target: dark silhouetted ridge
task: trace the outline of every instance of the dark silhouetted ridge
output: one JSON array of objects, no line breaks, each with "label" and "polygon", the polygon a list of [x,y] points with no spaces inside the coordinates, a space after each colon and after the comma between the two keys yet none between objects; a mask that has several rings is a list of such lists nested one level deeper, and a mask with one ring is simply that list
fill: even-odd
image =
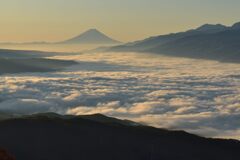
[{"label": "dark silhouetted ridge", "polygon": [[16,160],[74,160],[78,159],[91,160],[101,159],[108,160],[172,160],[180,159],[185,160],[210,160],[214,159],[221,160],[237,160],[239,156],[240,145],[239,141],[233,140],[210,139],[197,136],[181,131],[171,131],[140,125],[126,125],[125,121],[120,120],[104,116],[99,114],[83,116],[64,116],[50,113],[39,114],[0,121],[0,146],[5,148],[16,156]]}]

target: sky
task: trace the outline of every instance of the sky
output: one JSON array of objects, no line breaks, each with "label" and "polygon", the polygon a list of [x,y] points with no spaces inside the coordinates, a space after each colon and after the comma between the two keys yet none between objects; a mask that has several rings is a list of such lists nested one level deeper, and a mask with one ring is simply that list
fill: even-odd
[{"label": "sky", "polygon": [[221,23],[227,25],[231,25],[236,22],[240,21],[240,1],[238,0],[0,0],[0,24],[1,28],[0,33],[0,42],[10,42],[47,41],[57,41],[66,39],[79,34],[91,28],[95,28],[118,40],[125,42],[142,39],[150,36],[174,32],[183,31],[191,28],[195,28],[206,23]]}]

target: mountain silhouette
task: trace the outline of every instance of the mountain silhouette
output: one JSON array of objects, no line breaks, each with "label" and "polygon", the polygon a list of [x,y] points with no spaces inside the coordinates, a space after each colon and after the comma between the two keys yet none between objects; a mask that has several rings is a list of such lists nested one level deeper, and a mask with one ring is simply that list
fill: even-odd
[{"label": "mountain silhouette", "polygon": [[240,22],[236,23],[230,28],[235,29],[240,29]]},{"label": "mountain silhouette", "polygon": [[142,125],[129,121],[125,121],[98,114],[85,116],[66,116],[53,113],[44,113],[35,115],[6,119],[0,121],[0,146],[6,149],[19,160],[74,160],[78,159],[93,160],[99,159],[110,160],[160,160],[174,160],[178,159],[189,160],[210,160],[214,159],[221,160],[234,160],[239,158],[240,142],[236,140],[213,139],[201,137],[187,133],[183,131],[170,131]]},{"label": "mountain silhouette", "polygon": [[59,43],[66,44],[115,44],[120,43],[120,42],[109,37],[104,34],[96,29],[91,29],[83,33],[78,36],[72,38]]},{"label": "mountain silhouette", "polygon": [[105,49],[105,51],[109,51],[126,52],[130,51],[141,52],[148,52],[162,54],[171,56],[186,57],[195,58],[210,59],[228,62],[240,62],[240,22],[228,27],[220,24],[213,25],[211,24],[206,24],[199,27],[195,29],[189,30],[185,32],[174,33],[166,35],[162,35],[148,38],[144,40],[139,41],[116,46]]},{"label": "mountain silhouette", "polygon": [[211,24],[206,24],[204,25],[203,25],[197,28],[196,31],[198,31],[208,33],[214,33],[226,30],[227,28],[228,27],[221,24],[215,24],[217,25]]}]

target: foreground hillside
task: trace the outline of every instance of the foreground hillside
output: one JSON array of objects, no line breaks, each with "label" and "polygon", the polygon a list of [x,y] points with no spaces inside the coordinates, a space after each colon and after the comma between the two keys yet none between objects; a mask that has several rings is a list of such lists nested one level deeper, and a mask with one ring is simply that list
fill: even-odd
[{"label": "foreground hillside", "polygon": [[91,160],[99,159],[112,160],[168,160],[174,160],[178,159],[185,160],[210,160],[214,159],[221,160],[234,160],[239,159],[240,153],[240,142],[232,140],[209,139],[203,138],[180,131],[170,131],[143,126],[129,121],[124,121],[106,117],[102,115],[82,116],[62,116],[54,114],[41,114],[19,118],[5,120],[0,122],[0,146],[5,148],[17,157],[15,159],[22,160],[74,160],[78,159]]}]

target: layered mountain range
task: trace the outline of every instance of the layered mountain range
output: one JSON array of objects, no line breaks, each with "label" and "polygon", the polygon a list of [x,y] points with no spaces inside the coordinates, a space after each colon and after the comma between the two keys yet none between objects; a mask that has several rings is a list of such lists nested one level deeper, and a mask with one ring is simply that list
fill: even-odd
[{"label": "layered mountain range", "polygon": [[185,32],[174,33],[152,37],[142,40],[112,47],[106,49],[105,51],[110,51],[127,52],[131,51],[138,52],[146,52],[157,53],[166,55],[171,56],[188,57],[195,58],[214,59],[224,61],[240,61],[240,22],[230,26],[226,26],[219,24],[214,25],[212,24],[206,24],[199,27],[195,29],[189,30]]}]

